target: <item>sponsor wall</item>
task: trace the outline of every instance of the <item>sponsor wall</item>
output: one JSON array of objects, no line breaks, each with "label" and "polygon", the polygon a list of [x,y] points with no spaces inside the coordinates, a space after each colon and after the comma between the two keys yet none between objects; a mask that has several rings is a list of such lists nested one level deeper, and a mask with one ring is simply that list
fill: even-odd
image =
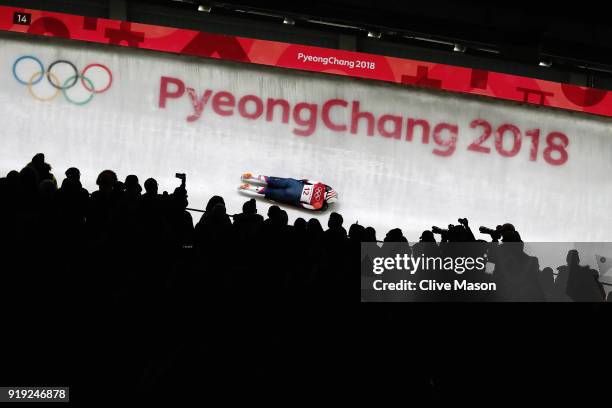
[{"label": "sponsor wall", "polygon": [[[130,174],[158,179],[162,189],[170,190],[179,183],[173,177],[175,172],[187,172],[190,207],[202,208],[213,194],[224,196],[230,213],[239,212],[245,198],[237,192],[240,174],[246,170],[274,176],[317,179],[329,184],[339,192],[340,201],[335,208],[344,215],[347,224],[355,221],[375,227],[381,239],[389,228],[401,227],[410,240],[415,240],[423,229],[455,222],[458,216],[470,218],[474,231],[479,226],[513,222],[527,241],[611,241],[612,205],[612,127],[611,119],[474,97],[352,79],[114,47],[0,36],[0,78],[4,86],[0,96],[3,146],[0,152],[0,174],[23,167],[36,152],[45,152],[59,179],[68,166],[80,167],[86,187],[93,191],[95,176],[105,168],[115,169],[121,179]],[[307,211],[288,209],[291,219],[313,215]],[[39,61],[45,70],[56,61],[49,74],[41,75]],[[259,207],[262,214],[268,207],[262,202]],[[325,222],[328,214],[318,215]]]}]

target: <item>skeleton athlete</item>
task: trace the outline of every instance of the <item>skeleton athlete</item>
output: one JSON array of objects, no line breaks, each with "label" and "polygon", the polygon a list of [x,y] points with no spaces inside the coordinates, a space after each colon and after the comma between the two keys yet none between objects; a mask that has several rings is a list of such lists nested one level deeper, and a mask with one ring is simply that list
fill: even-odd
[{"label": "skeleton athlete", "polygon": [[338,196],[336,192],[329,186],[320,182],[303,179],[283,178],[259,175],[256,176],[247,172],[240,177],[243,182],[240,187],[240,191],[256,195],[263,195],[268,199],[281,203],[290,204],[312,210],[323,210],[327,209],[328,205],[337,201]]}]

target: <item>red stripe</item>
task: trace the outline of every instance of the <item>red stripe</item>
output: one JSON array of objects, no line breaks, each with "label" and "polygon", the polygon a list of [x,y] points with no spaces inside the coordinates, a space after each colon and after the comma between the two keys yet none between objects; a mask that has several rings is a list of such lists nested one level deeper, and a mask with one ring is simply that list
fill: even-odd
[{"label": "red stripe", "polygon": [[[95,19],[74,15],[4,6],[0,6],[0,30],[108,44],[273,66],[391,82],[420,87],[431,87],[448,91],[472,94],[607,116],[612,116],[612,96],[610,91],[590,88],[489,71],[362,53],[254,39],[106,19]],[[31,13],[31,26],[13,24],[14,12]],[[360,66],[339,65],[336,61],[360,62]],[[329,59],[325,65],[323,58]],[[332,57],[334,63],[328,63]]]}]

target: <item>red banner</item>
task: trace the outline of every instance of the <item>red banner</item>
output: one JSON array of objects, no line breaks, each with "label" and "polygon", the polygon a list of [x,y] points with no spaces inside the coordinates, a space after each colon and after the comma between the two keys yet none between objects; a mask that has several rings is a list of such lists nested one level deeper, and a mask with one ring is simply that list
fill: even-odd
[{"label": "red banner", "polygon": [[271,66],[362,78],[478,95],[606,116],[612,116],[612,94],[608,91],[483,70],[347,51],[209,33],[166,27],[11,7],[0,6],[0,30],[146,49]]}]

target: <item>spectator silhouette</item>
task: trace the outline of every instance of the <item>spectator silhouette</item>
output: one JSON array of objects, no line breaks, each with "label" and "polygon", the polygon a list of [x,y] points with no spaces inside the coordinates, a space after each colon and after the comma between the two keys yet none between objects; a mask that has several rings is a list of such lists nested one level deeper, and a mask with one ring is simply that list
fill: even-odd
[{"label": "spectator silhouette", "polygon": [[39,182],[45,180],[49,180],[53,182],[53,184],[57,185],[56,179],[51,172],[51,165],[45,162],[45,157],[43,153],[38,153],[33,157],[31,162],[27,166],[35,171]]},{"label": "spectator silhouette", "polygon": [[37,205],[39,194],[39,187],[40,179],[36,170],[33,167],[27,166],[20,171],[21,199],[19,205],[25,210],[33,210]]},{"label": "spectator silhouette", "polygon": [[[255,199],[250,199],[242,205],[242,213],[234,215],[234,221],[233,225],[236,245],[240,248],[255,248],[259,246],[258,237],[264,221],[262,216],[257,213],[257,204]],[[246,262],[241,262],[241,270],[246,270],[247,264]]]},{"label": "spectator silhouette", "polygon": [[321,247],[324,234],[323,229],[319,220],[315,218],[311,218],[307,224],[307,232],[308,240],[311,246],[319,248]]},{"label": "spectator silhouette", "polygon": [[365,228],[364,232],[363,237],[364,242],[377,242],[376,232],[374,228],[370,226]]},{"label": "spectator silhouette", "polygon": [[354,243],[358,243],[362,242],[365,231],[365,228],[361,225],[360,225],[356,223],[350,226],[348,236],[350,242]]},{"label": "spectator silhouette", "polygon": [[[194,228],[192,216],[187,210],[188,204],[188,197],[187,190],[182,187],[177,187],[172,195],[170,195],[167,211],[167,220],[171,229],[171,237],[174,246],[178,246],[191,245],[193,242]],[[221,203],[218,204],[225,208]]]},{"label": "spectator silhouette", "polygon": [[195,228],[196,243],[203,249],[207,246],[213,246],[220,248],[227,245],[230,237],[232,224],[230,219],[226,212],[224,201],[220,196],[214,196],[209,201],[207,205],[207,210],[203,215]]},{"label": "spectator silhouette", "polygon": [[123,183],[124,189],[123,194],[121,194],[121,211],[124,218],[123,222],[130,222],[139,216],[141,200],[140,200],[142,188],[139,183],[138,177],[134,175],[128,175],[125,180],[124,185]]},{"label": "spectator silhouette", "polygon": [[299,217],[295,219],[294,224],[294,230],[297,232],[304,233],[305,235],[307,228],[307,223],[305,219],[301,217]]},{"label": "spectator silhouette", "polygon": [[567,275],[567,286],[566,293],[574,302],[592,302],[603,301],[605,297],[605,292],[598,279],[599,275],[597,271],[586,266],[580,265],[580,259],[578,251],[574,249],[567,252],[566,265],[558,267],[559,275]]},{"label": "spectator silhouette", "polygon": [[157,181],[153,178],[147,178],[149,179],[145,180],[144,186],[145,190],[145,195],[148,195],[153,197],[157,197],[158,195],[158,185]]},{"label": "spectator silhouette", "polygon": [[139,197],[142,191],[142,188],[139,183],[138,177],[135,175],[128,175],[125,180],[124,184],[126,195],[132,197]]},{"label": "spectator silhouette", "polygon": [[7,223],[13,224],[14,219],[10,216],[17,212],[21,207],[22,189],[21,176],[19,172],[12,170],[7,175],[5,178],[0,178],[0,195],[2,198],[0,201],[0,219],[4,220],[3,226]]},{"label": "spectator silhouette", "polygon": [[141,203],[142,211],[146,214],[146,218],[149,218],[159,214],[162,211],[160,201],[160,196],[158,193],[158,184],[156,180],[152,178],[148,178],[144,183],[145,193],[141,197]]},{"label": "spectator silhouette", "polygon": [[269,224],[277,226],[281,225],[282,223],[281,218],[282,220],[281,210],[279,206],[275,205],[271,205],[268,209],[268,210],[267,214],[268,218],[265,222],[265,224]]},{"label": "spectator silhouette", "polygon": [[343,226],[343,217],[339,213],[333,212],[329,215],[328,225],[328,229],[325,233],[326,240],[331,244],[335,245],[339,243],[342,243],[347,236],[347,232]]},{"label": "spectator silhouette", "polygon": [[539,264],[537,258],[527,255],[524,251],[524,244],[519,234],[511,224],[504,224],[501,231],[502,241],[501,245],[494,244],[488,248],[488,261],[494,263],[493,280],[497,282],[498,288],[497,294],[500,300],[525,301],[541,301],[546,299],[539,282]]},{"label": "spectator silhouette", "polygon": [[[414,257],[440,257],[440,250],[434,236],[433,232],[429,230],[424,230],[421,234],[419,238],[419,242],[415,243],[412,248],[412,252]],[[416,275],[424,268],[419,268],[419,271],[415,272]]]},{"label": "spectator silhouette", "polygon": [[111,170],[104,170],[98,176],[96,182],[98,189],[91,194],[90,202],[87,219],[88,219],[88,228],[94,240],[103,240],[107,241],[111,232],[118,204],[122,194],[121,188],[118,185],[118,180],[116,174]]},{"label": "spectator silhouette", "polygon": [[424,254],[428,252],[425,248],[432,248],[435,246],[437,249],[437,243],[434,236],[433,232],[429,230],[424,230],[421,234],[419,238],[419,242],[415,243],[413,247],[413,251],[415,254]]},{"label": "spectator silhouette", "polygon": [[65,171],[65,174],[66,178],[72,181],[79,182],[80,184],[80,178],[81,176],[79,168],[71,167]]},{"label": "spectator silhouette", "polygon": [[307,223],[305,219],[298,217],[294,222],[293,229],[295,244],[295,248],[299,251],[301,251],[308,247],[308,234]]},{"label": "spectator silhouette", "polygon": [[401,229],[397,228],[390,230],[386,235],[383,242],[388,243],[394,243],[405,242],[407,243],[408,241],[404,236]]},{"label": "spectator silhouette", "polygon": [[[221,196],[212,196],[209,200],[206,206],[206,210],[195,227],[195,241],[202,251],[207,246],[219,241],[227,240],[229,236],[229,228],[231,228],[231,221],[226,212],[225,202]],[[219,246],[224,243],[218,242]]]},{"label": "spectator silhouette", "polygon": [[262,234],[262,240],[270,242],[281,242],[281,235],[283,231],[284,217],[280,208],[276,205],[273,205],[268,208],[267,216],[269,217],[264,222],[261,230]]},{"label": "spectator silhouette", "polygon": [[553,300],[555,296],[554,293],[554,276],[552,268],[546,266],[540,273],[539,279],[541,287],[545,295],[547,300]]},{"label": "spectator silhouette", "polygon": [[[213,208],[218,204],[222,204],[225,208],[225,203],[224,199],[220,196],[216,196],[211,197],[208,202],[206,206],[205,211],[206,213],[210,211],[212,212]],[[206,215],[205,213],[203,217]]]},{"label": "spectator silhouette", "polygon": [[77,168],[71,167],[65,173],[66,177],[63,181],[58,193],[60,203],[67,222],[76,222],[80,223],[84,222],[84,218],[87,210],[87,206],[89,199],[89,193],[82,185],[80,179],[80,172]]},{"label": "spectator silhouette", "polygon": [[280,224],[283,228],[284,229],[289,226],[288,220],[289,222],[288,214],[285,210],[281,210],[280,212],[279,219]]},{"label": "spectator silhouette", "polygon": [[241,232],[245,230],[250,230],[253,228],[259,228],[263,222],[263,217],[257,213],[256,199],[250,199],[244,203],[242,207],[242,213],[234,215],[234,225],[236,230]]}]

